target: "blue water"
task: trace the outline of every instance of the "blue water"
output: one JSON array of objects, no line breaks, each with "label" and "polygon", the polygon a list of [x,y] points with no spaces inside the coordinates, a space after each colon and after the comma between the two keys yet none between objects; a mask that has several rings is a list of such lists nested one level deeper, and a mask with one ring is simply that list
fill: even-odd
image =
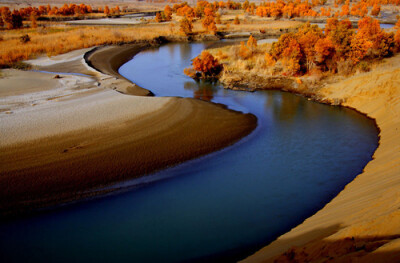
[{"label": "blue water", "polygon": [[[380,28],[383,29],[389,29],[394,27],[394,24],[392,24],[380,23]],[[312,23],[310,24],[317,25],[321,28],[324,29],[326,25],[326,23]]]},{"label": "blue water", "polygon": [[394,24],[382,24],[381,22],[380,27],[383,29],[389,29],[394,27]]},{"label": "blue water", "polygon": [[[120,69],[120,73],[158,96],[171,96],[194,97],[225,104],[232,109],[253,113],[258,117],[258,126],[253,133],[236,144],[223,150],[160,172],[149,177],[161,179],[151,183],[139,185],[114,195],[63,207],[34,216],[0,224],[0,262],[175,262],[196,260],[203,261],[235,261],[250,254],[298,224],[321,208],[342,190],[345,185],[361,172],[377,146],[378,132],[372,121],[352,110],[319,104],[292,94],[275,91],[245,92],[225,90],[216,84],[202,82],[198,83],[183,75],[183,69],[189,65],[191,59],[201,52],[208,44],[171,44],[140,53]],[[132,184],[141,180],[128,182]]]}]

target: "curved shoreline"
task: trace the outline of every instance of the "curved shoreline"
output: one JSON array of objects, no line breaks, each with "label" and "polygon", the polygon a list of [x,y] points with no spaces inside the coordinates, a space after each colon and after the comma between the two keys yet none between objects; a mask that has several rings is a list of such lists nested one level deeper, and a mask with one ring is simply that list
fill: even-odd
[{"label": "curved shoreline", "polygon": [[[144,175],[218,150],[233,144],[254,130],[258,122],[254,115],[241,113],[210,103],[198,100],[185,98],[160,98],[129,96],[120,94],[109,89],[116,89],[122,93],[143,95],[144,89],[132,89],[127,80],[111,78],[103,75],[98,78],[101,85],[109,88],[96,87],[92,89],[86,97],[54,102],[45,109],[34,107],[28,109],[33,112],[30,119],[37,125],[50,131],[49,135],[38,134],[32,138],[18,137],[11,143],[0,146],[0,185],[5,186],[0,189],[0,214],[4,218],[34,211],[41,208],[78,200],[104,193],[101,189],[110,184]],[[107,52],[94,52],[95,57],[105,61],[110,60],[117,65],[127,58],[127,53],[134,51],[131,47],[106,48]],[[58,121],[63,121],[65,111],[54,115],[51,107],[65,108],[68,103],[73,124],[65,123],[66,132],[55,127]],[[22,114],[15,113],[1,116],[9,120],[21,118]],[[108,97],[114,108],[105,103],[104,99],[97,101],[96,96]],[[10,127],[16,135],[21,127],[10,122]],[[95,125],[91,123],[91,117],[80,117],[81,113],[99,120]],[[111,116],[103,124],[104,114]],[[137,106],[138,113],[129,114]],[[127,88],[128,92],[120,91],[121,86]],[[50,111],[44,118],[39,114]],[[156,106],[154,110],[150,110],[152,105]],[[68,127],[76,125],[75,129]],[[140,111],[143,106],[146,110]],[[39,122],[35,123],[35,117]]]},{"label": "curved shoreline", "polygon": [[375,120],[380,131],[379,135],[380,139],[372,160],[367,164],[362,173],[346,186],[344,190],[322,209],[299,225],[270,244],[241,262],[309,262],[329,260],[336,260],[347,262],[354,260],[358,262],[394,262],[400,260],[400,192],[400,120],[400,89],[397,84],[400,80],[400,55],[389,59],[372,72],[354,76],[334,84],[327,85],[316,92],[312,89],[313,99],[320,102],[352,108]]},{"label": "curved shoreline", "polygon": [[[365,172],[361,174],[352,182],[334,199],[315,215],[309,218],[302,224],[246,260],[253,262],[264,261],[268,258],[276,259],[275,257],[294,245],[300,247],[294,248],[282,255],[284,260],[289,256],[304,256],[304,252],[310,249],[314,251],[312,255],[314,260],[320,259],[333,251],[343,248],[342,244],[347,242],[352,246],[357,242],[357,238],[364,234],[373,238],[361,240],[365,243],[369,243],[384,240],[385,244],[376,249],[378,254],[389,248],[399,249],[399,231],[393,231],[399,228],[400,216],[396,208],[400,203],[399,195],[396,190],[400,183],[395,177],[400,175],[399,162],[399,153],[395,151],[400,141],[399,134],[399,89],[395,87],[390,89],[385,89],[387,82],[394,83],[398,81],[399,75],[398,70],[389,69],[376,76],[375,71],[350,78],[339,83],[322,89],[316,98],[322,102],[334,104],[338,101],[344,106],[353,108],[376,120],[377,124],[381,131],[379,146],[374,155],[374,159],[365,167]],[[389,186],[382,189],[380,173],[384,174],[385,184]],[[78,196],[71,199],[60,197],[64,200],[75,200],[85,196]],[[380,90],[373,89],[374,85],[383,85]],[[390,60],[395,59],[398,67],[399,56]],[[83,148],[79,145],[74,150]],[[353,198],[366,199],[361,201]],[[395,75],[394,80],[389,76]],[[52,203],[47,199],[47,204]],[[389,193],[383,193],[388,189]],[[373,209],[379,206],[379,210]],[[356,240],[351,239],[356,236]]]},{"label": "curved shoreline", "polygon": [[[275,88],[302,95],[309,97],[317,101],[333,105],[339,105],[353,109],[369,118],[374,120],[376,125],[380,132],[379,134],[380,138],[378,147],[375,152],[372,159],[364,169],[364,172],[356,177],[351,183],[346,186],[344,190],[321,210],[293,230],[279,238],[279,239],[255,254],[244,260],[244,262],[262,262],[269,261],[273,262],[277,259],[285,262],[290,261],[292,254],[299,255],[297,258],[300,262],[319,260],[331,252],[326,251],[334,251],[332,258],[339,257],[348,257],[350,258],[361,255],[381,260],[386,259],[392,260],[400,257],[394,252],[382,253],[377,249],[377,256],[369,251],[366,252],[372,245],[378,241],[380,245],[376,248],[385,249],[379,247],[384,245],[389,246],[395,244],[400,236],[400,232],[395,230],[400,224],[393,223],[391,219],[389,224],[391,229],[385,236],[371,235],[366,238],[362,235],[357,235],[352,228],[351,232],[355,235],[351,237],[338,233],[342,231],[348,234],[349,228],[355,227],[353,223],[348,226],[343,222],[339,223],[335,222],[321,230],[319,226],[316,228],[311,222],[305,235],[281,242],[281,239],[285,239],[287,235],[298,235],[297,229],[303,227],[304,224],[323,212],[337,199],[341,197],[345,191],[350,193],[348,198],[353,198],[355,194],[347,189],[361,176],[365,174],[372,162],[376,161],[377,150],[382,148],[382,134],[380,120],[369,111],[364,110],[358,104],[348,103],[351,97],[357,97],[354,93],[357,88],[349,89],[346,94],[341,94],[342,89],[345,85],[340,83],[335,86],[336,88],[333,93],[333,89],[326,88],[314,95],[314,90],[298,92],[298,90],[288,88],[286,87],[297,83],[289,81],[286,85],[282,85],[281,80],[278,81],[281,86]],[[310,240],[314,240],[312,247],[306,249],[310,249],[315,253],[308,257],[302,258],[305,248],[291,248],[294,245],[302,244],[300,242],[307,242]],[[341,252],[350,246],[357,246],[362,248],[357,248],[358,255],[342,253]],[[325,242],[322,238],[325,234],[328,239],[333,232],[340,241],[329,242]],[[334,214],[340,214],[340,218],[344,215],[340,207],[334,210]],[[351,207],[350,214],[359,204],[355,200],[355,205]],[[275,257],[289,248],[291,249],[279,257]],[[321,221],[327,224],[328,220],[324,217]],[[360,233],[368,235],[364,228]],[[269,257],[268,252],[271,251],[272,258],[268,260]],[[366,250],[361,247],[367,243]],[[371,232],[375,231],[380,232],[379,227]],[[343,241],[351,244],[342,245]],[[274,86],[277,80],[272,80]],[[373,182],[364,187],[370,187]],[[400,220],[400,214],[396,218]],[[331,220],[336,221],[334,216]],[[371,217],[365,219],[370,221]],[[319,253],[314,251],[320,249]],[[331,216],[330,211],[326,212]],[[119,74],[117,70],[114,74]],[[361,104],[366,103],[361,100]],[[355,236],[355,240],[350,239]],[[362,78],[367,74],[363,74]],[[400,245],[396,245],[398,249]],[[397,173],[394,170],[394,175]],[[315,239],[316,235],[319,238]],[[366,255],[361,254],[364,252]],[[358,78],[356,76],[352,78]],[[360,215],[357,217],[363,217]],[[349,251],[352,252],[351,248]],[[400,64],[400,56],[399,61]]]}]

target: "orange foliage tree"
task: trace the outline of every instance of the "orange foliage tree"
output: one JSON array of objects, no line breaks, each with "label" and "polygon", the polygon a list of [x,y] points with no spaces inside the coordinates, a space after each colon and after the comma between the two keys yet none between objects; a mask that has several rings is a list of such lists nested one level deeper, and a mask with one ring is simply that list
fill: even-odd
[{"label": "orange foliage tree", "polygon": [[168,21],[170,21],[172,18],[172,8],[168,5],[166,5],[164,9],[165,20]]},{"label": "orange foliage tree", "polygon": [[160,12],[157,12],[155,17],[155,21],[158,23],[162,22],[162,20],[163,22],[162,17]]},{"label": "orange foliage tree", "polygon": [[372,46],[372,42],[362,36],[358,34],[352,39],[351,44],[351,50],[349,56],[350,60],[354,62],[352,63],[357,63],[362,60],[366,56],[368,51]]},{"label": "orange foliage tree", "polygon": [[366,17],[358,21],[358,29],[357,36],[360,38],[364,38],[372,43],[370,57],[380,57],[380,58],[392,55],[395,49],[394,33],[387,33],[380,28],[380,25],[378,20],[368,17]]},{"label": "orange foliage tree", "polygon": [[188,35],[192,33],[193,25],[191,21],[185,16],[180,22],[180,30],[183,34]]},{"label": "orange foliage tree", "polygon": [[333,57],[335,53],[335,49],[333,44],[329,38],[321,38],[316,42],[315,47],[316,55],[315,60],[318,65],[321,65],[323,69],[324,70],[328,69],[329,59],[330,61]]},{"label": "orange foliage tree", "polygon": [[251,35],[248,40],[247,43],[247,45],[252,52],[257,48],[257,40]]},{"label": "orange foliage tree", "polygon": [[215,33],[217,30],[217,29],[214,17],[215,17],[215,15],[212,9],[207,7],[205,9],[204,7],[204,12],[205,16],[203,20],[202,21],[202,26],[206,29],[204,30],[210,31]]},{"label": "orange foliage tree", "polygon": [[237,25],[240,24],[240,20],[239,20],[238,16],[236,16],[233,22],[233,24]]},{"label": "orange foliage tree", "polygon": [[316,26],[312,26],[308,23],[299,28],[298,33],[288,33],[281,36],[278,41],[274,43],[265,58],[267,65],[275,65],[275,62],[281,61],[281,64],[286,68],[286,73],[294,75],[309,72],[314,66],[318,67],[321,71],[331,70],[335,71],[342,62],[352,67],[361,61],[366,59],[370,60],[374,59],[378,59],[389,56],[400,50],[400,29],[397,30],[396,34],[383,31],[380,27],[379,21],[369,17],[365,17],[359,21],[357,30],[353,29],[350,20],[339,20],[335,18],[328,19],[324,32]]},{"label": "orange foliage tree", "polygon": [[31,23],[31,27],[33,28],[37,28],[37,17],[36,19],[37,15],[36,12],[32,12],[30,16]]},{"label": "orange foliage tree", "polygon": [[240,44],[241,45],[239,51],[239,55],[242,59],[246,59],[250,56],[250,52],[249,50],[243,41],[241,41]]},{"label": "orange foliage tree", "polygon": [[381,6],[377,4],[375,4],[372,9],[371,11],[371,15],[373,16],[377,16],[379,15],[381,10]]},{"label": "orange foliage tree", "polygon": [[104,8],[104,14],[109,15],[110,14],[110,10],[108,6],[106,5]]},{"label": "orange foliage tree", "polygon": [[[208,51],[204,50],[201,54],[192,60],[192,68],[186,69],[185,69],[184,73],[192,77],[199,78],[199,77],[208,79],[209,78],[214,78],[222,71],[223,67],[218,61],[218,60],[211,55]],[[193,74],[193,71],[197,73]]]},{"label": "orange foliage tree", "polygon": [[354,31],[351,23],[348,19],[339,21],[337,18],[329,18],[327,22],[325,29],[325,35],[330,38],[335,48],[336,52],[336,60],[346,60],[351,49],[351,40],[354,34]]},{"label": "orange foliage tree", "polygon": [[13,28],[12,19],[12,14],[8,7],[2,7],[1,10],[1,16],[3,24],[5,25],[7,29],[11,29]]}]

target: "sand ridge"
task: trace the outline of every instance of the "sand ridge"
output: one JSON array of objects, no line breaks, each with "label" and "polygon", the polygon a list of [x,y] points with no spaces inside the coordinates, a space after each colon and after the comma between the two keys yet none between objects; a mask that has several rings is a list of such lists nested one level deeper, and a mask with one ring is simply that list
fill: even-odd
[{"label": "sand ridge", "polygon": [[340,100],[343,106],[354,108],[375,120],[380,130],[380,139],[379,146],[373,156],[373,160],[369,162],[362,173],[346,186],[344,190],[321,210],[298,226],[243,261],[246,262],[400,262],[400,135],[400,55],[387,60],[376,69],[371,72],[357,75],[334,84],[323,87],[317,95],[323,101],[334,104]]}]

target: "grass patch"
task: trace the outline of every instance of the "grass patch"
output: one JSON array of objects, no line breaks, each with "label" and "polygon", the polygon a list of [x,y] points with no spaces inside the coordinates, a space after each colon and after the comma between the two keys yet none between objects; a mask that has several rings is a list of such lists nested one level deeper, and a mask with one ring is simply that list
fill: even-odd
[{"label": "grass patch", "polygon": [[[0,43],[0,68],[13,67],[16,62],[33,58],[41,54],[46,54],[50,56],[56,55],[68,52],[73,50],[107,44],[117,44],[133,42],[143,40],[151,40],[158,36],[165,36],[170,34],[168,24],[162,25],[149,25],[138,27],[132,27],[118,28],[118,30],[114,27],[71,27],[56,27],[41,28],[37,30],[28,30],[24,29],[7,31],[3,33],[3,39]],[[30,41],[21,45],[21,36],[25,35],[29,32]]]}]

